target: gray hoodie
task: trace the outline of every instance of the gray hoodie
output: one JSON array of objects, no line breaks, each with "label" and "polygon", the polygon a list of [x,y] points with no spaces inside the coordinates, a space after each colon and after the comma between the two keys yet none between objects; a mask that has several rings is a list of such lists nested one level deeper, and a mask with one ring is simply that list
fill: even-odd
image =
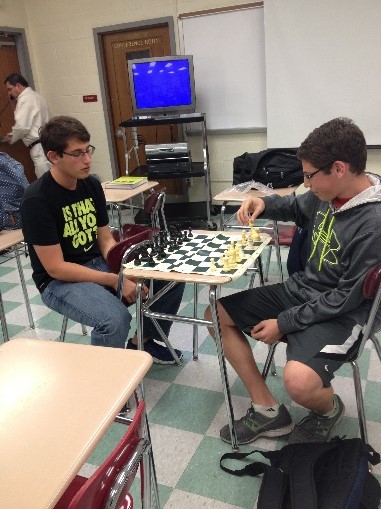
[{"label": "gray hoodie", "polygon": [[319,200],[311,191],[298,196],[282,197],[272,195],[264,198],[266,208],[261,217],[284,221],[294,221],[297,225],[308,229],[309,251],[308,261],[304,272],[296,272],[284,283],[287,292],[300,304],[278,315],[278,324],[281,331],[285,334],[305,329],[311,324],[329,320],[345,314],[361,325],[365,322],[371,303],[363,298],[362,287],[365,274],[373,266],[381,262],[381,189],[380,180],[368,174],[369,179],[373,185],[351,199],[338,210],[334,210],[332,203]]}]

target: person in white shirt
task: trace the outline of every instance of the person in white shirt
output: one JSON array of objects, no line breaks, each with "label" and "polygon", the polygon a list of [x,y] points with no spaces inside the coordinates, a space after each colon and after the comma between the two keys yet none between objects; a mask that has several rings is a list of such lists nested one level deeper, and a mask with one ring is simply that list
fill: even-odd
[{"label": "person in white shirt", "polygon": [[39,130],[50,118],[50,114],[49,109],[45,100],[42,96],[29,87],[27,80],[21,75],[16,73],[12,73],[5,78],[4,83],[7,89],[9,98],[16,101],[16,105],[14,113],[15,122],[10,133],[8,133],[6,138],[8,143],[12,144],[21,139],[26,146],[30,148],[30,155],[34,165],[37,178],[50,169],[50,164],[45,155],[39,140]]}]

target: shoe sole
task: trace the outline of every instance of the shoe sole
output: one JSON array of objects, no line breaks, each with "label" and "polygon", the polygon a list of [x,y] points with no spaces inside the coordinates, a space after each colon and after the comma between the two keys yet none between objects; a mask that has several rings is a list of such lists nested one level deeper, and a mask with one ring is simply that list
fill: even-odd
[{"label": "shoe sole", "polygon": [[[270,438],[282,436],[289,434],[293,429],[295,425],[296,424],[292,423],[291,424],[283,428],[282,428],[275,430],[271,430],[265,431],[256,435],[254,438],[245,441],[239,440],[238,441],[238,445],[245,445],[253,442],[259,438],[264,437],[268,437]],[[231,440],[229,440],[225,438],[220,435],[221,440],[225,442],[226,443],[231,443]]]},{"label": "shoe sole", "polygon": [[[154,357],[152,357],[153,361],[155,364],[166,365],[172,365],[176,364],[175,358],[168,361],[163,361],[162,359],[158,359]],[[183,355],[179,356],[178,357],[181,362]]]}]

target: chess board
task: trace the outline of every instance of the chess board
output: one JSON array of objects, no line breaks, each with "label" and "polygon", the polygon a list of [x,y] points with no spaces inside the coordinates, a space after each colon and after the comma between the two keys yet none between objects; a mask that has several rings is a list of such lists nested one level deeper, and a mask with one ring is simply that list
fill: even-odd
[{"label": "chess board", "polygon": [[[128,268],[168,272],[172,271],[189,274],[189,273],[215,275],[227,275],[234,279],[243,274],[252,265],[255,260],[270,241],[271,237],[266,234],[260,234],[260,241],[253,242],[253,247],[242,246],[244,256],[241,261],[236,263],[236,267],[232,269],[223,268],[220,263],[221,257],[230,246],[232,241],[237,241],[241,238],[236,235],[231,235],[224,233],[215,234],[211,233],[196,233],[173,252],[168,252],[166,258],[159,260],[155,259],[155,265],[151,266],[147,262],[143,262],[139,265],[135,265],[134,261],[129,262],[124,266]],[[214,271],[211,267],[212,257],[216,265]]]}]

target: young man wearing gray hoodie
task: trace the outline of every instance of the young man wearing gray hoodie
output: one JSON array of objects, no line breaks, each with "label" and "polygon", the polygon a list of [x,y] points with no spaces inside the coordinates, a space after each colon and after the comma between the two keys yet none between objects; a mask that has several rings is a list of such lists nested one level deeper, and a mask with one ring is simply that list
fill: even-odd
[{"label": "young man wearing gray hoodie", "polygon": [[[315,129],[299,147],[298,156],[303,165],[304,184],[310,191],[298,196],[282,197],[275,194],[261,198],[247,198],[237,213],[238,220],[243,225],[259,217],[284,221],[294,221],[299,227],[308,228],[308,261],[304,271],[295,273],[284,283],[250,289],[218,300],[218,308],[223,346],[226,357],[236,371],[248,390],[252,403],[245,416],[235,422],[238,444],[250,443],[262,436],[274,437],[290,433],[289,443],[316,441],[326,441],[334,425],[338,423],[345,411],[342,401],[333,391],[331,384],[335,372],[356,348],[361,340],[361,327],[364,323],[371,303],[363,298],[362,287],[366,272],[380,261],[381,243],[381,186],[378,179],[365,173],[367,150],[364,134],[349,118],[336,118]],[[259,341],[271,345],[285,336],[287,341],[287,361],[283,375],[285,387],[292,400],[310,411],[295,427],[287,408],[275,399],[259,372],[249,342],[244,333]],[[227,425],[220,430],[221,439],[230,443],[230,431]],[[209,308],[205,318],[211,319]]]}]

